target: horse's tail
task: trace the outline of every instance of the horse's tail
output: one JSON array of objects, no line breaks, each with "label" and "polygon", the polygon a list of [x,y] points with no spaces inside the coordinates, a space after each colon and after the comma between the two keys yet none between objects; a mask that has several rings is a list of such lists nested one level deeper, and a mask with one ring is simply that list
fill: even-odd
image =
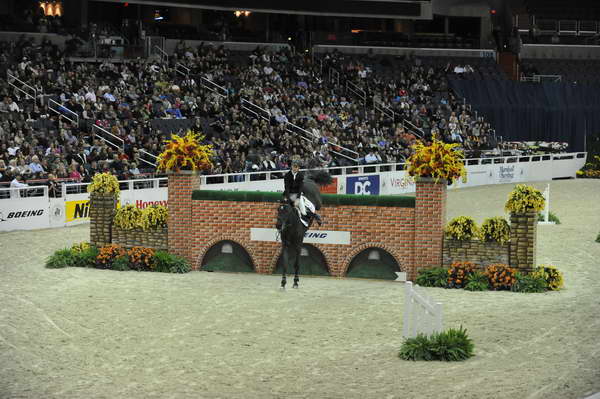
[{"label": "horse's tail", "polygon": [[309,172],[308,177],[313,181],[320,186],[325,186],[332,183],[333,179],[331,175],[325,170],[313,170]]}]

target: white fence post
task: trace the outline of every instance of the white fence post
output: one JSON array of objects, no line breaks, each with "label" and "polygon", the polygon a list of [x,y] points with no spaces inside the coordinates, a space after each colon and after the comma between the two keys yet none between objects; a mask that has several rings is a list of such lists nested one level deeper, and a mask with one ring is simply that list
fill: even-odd
[{"label": "white fence post", "polygon": [[547,186],[543,193],[543,195],[545,199],[545,206],[543,212],[544,217],[544,221],[542,222],[538,222],[538,224],[547,225],[552,225],[556,223],[552,221],[549,221],[550,197],[550,186],[548,183]]},{"label": "white fence post", "polygon": [[403,338],[413,338],[420,334],[430,335],[437,332],[441,332],[443,328],[443,313],[442,304],[433,300],[421,287],[409,281],[405,283],[405,306],[403,318]]}]

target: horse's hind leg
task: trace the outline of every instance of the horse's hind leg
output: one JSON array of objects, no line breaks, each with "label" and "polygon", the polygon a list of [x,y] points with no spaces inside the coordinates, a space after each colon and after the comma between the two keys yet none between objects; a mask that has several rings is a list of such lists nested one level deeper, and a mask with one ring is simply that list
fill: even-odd
[{"label": "horse's hind leg", "polygon": [[295,252],[295,255],[296,253],[294,264],[294,279],[293,288],[298,288],[299,278],[298,271],[299,273],[299,264],[301,252],[301,248],[300,244]]}]

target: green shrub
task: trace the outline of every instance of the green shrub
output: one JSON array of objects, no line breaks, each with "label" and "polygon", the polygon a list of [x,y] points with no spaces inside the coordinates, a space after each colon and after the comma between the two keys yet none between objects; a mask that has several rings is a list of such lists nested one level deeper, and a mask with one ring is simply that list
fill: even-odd
[{"label": "green shrub", "polygon": [[467,277],[467,283],[464,288],[465,290],[474,291],[486,291],[490,289],[490,286],[488,278],[485,274],[479,271],[475,271]]},{"label": "green shrub", "polygon": [[65,248],[57,251],[49,257],[47,258],[46,263],[46,268],[61,268],[73,266],[74,263],[73,256],[70,250]]},{"label": "green shrub", "polygon": [[435,333],[430,336],[420,334],[415,338],[408,339],[403,343],[399,353],[399,357],[405,360],[427,360],[460,361],[468,359],[474,355],[474,345],[471,339],[468,337],[466,329],[461,328],[455,329],[451,328],[441,333]]},{"label": "green shrub", "polygon": [[129,257],[126,255],[122,255],[124,256],[120,256],[113,260],[111,267],[112,270],[122,271],[126,271],[130,270],[130,266]]},{"label": "green shrub", "polygon": [[[553,222],[556,224],[561,224],[560,220],[557,215],[552,212],[549,212],[548,219],[549,222]],[[538,216],[538,221],[541,222],[545,221],[545,217],[543,213],[539,213]]]},{"label": "green shrub", "polygon": [[516,281],[510,289],[515,292],[530,293],[536,293],[545,292],[547,288],[547,284],[545,279],[540,275],[534,273],[528,274],[523,274],[519,272],[515,272]]},{"label": "green shrub", "polygon": [[600,243],[600,234],[599,232],[596,238],[595,242]]},{"label": "green shrub", "polygon": [[73,266],[80,267],[95,267],[96,259],[99,253],[99,251],[96,247],[90,246],[85,249],[80,249],[75,251],[71,249],[72,254],[74,263]]},{"label": "green shrub", "polygon": [[447,288],[448,269],[440,267],[438,268],[432,268],[419,270],[415,283],[421,286],[428,287],[436,287]]},{"label": "green shrub", "polygon": [[156,251],[154,255],[154,270],[158,272],[177,273],[186,273],[191,271],[191,267],[184,258],[174,255],[168,253],[164,251]]},{"label": "green shrub", "polygon": [[493,217],[485,219],[481,226],[480,231],[480,238],[484,241],[488,242],[495,241],[504,244],[510,240],[510,228],[509,224],[505,218],[501,217]]},{"label": "green shrub", "polygon": [[469,240],[478,234],[477,226],[473,218],[465,216],[460,216],[451,220],[447,225],[445,231],[447,237],[452,239],[459,240]]}]

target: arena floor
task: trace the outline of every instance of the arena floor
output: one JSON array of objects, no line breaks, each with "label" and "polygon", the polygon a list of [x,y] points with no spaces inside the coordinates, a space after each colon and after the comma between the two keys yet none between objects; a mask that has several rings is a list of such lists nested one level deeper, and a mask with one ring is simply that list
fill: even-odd
[{"label": "arena floor", "polygon": [[[89,238],[88,225],[64,229],[0,233],[0,398],[513,398],[582,398],[600,391],[600,244],[593,241],[600,230],[600,180],[551,181],[552,209],[561,219],[561,226],[539,226],[538,263],[556,264],[565,274],[566,290],[541,294],[428,289],[429,293],[444,304],[445,327],[466,326],[476,345],[476,357],[462,363],[404,362],[396,356],[401,343],[403,284],[384,281],[324,278],[302,278],[300,290],[278,291],[279,276],[195,272],[185,275],[177,275],[80,269],[45,270],[44,259],[54,250]],[[504,202],[512,184],[449,191],[448,216],[471,215],[481,222],[484,217],[502,215]]]}]

